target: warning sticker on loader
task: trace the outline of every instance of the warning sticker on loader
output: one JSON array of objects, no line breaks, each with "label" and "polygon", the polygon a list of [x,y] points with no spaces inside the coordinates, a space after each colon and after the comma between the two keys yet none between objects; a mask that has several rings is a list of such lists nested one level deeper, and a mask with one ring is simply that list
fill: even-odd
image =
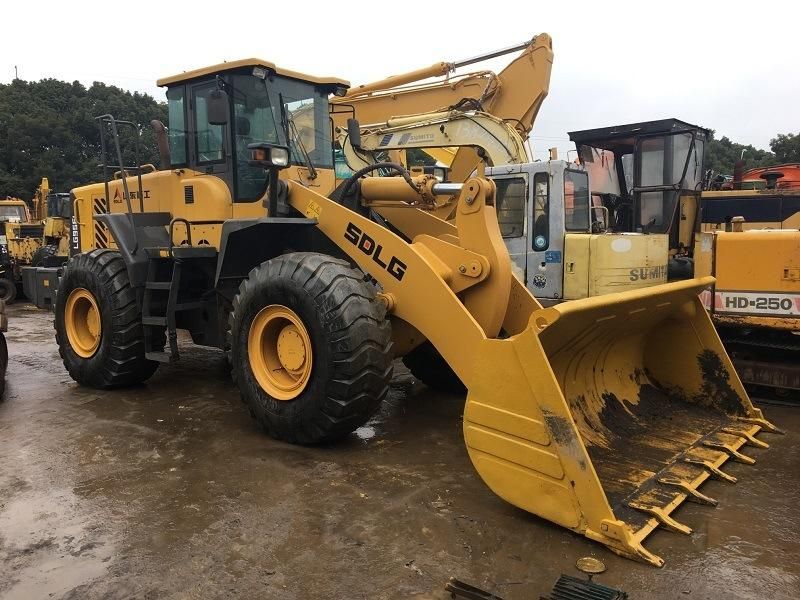
[{"label": "warning sticker on loader", "polygon": [[322,210],[319,204],[312,200],[308,204],[305,210],[305,214],[307,218],[318,218],[321,214]]},{"label": "warning sticker on loader", "polygon": [[[713,312],[720,314],[760,315],[778,317],[800,317],[800,295],[783,293],[726,291],[716,291],[713,295]],[[699,295],[705,307],[711,310],[712,295],[711,291],[705,291]]]}]

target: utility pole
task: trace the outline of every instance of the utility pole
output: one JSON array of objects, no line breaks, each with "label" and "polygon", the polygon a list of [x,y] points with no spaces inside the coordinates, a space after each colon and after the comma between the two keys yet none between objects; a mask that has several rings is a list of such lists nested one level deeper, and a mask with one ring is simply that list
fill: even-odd
[{"label": "utility pole", "polygon": [[16,65],[14,66],[15,74],[15,80],[18,79],[18,70]]}]

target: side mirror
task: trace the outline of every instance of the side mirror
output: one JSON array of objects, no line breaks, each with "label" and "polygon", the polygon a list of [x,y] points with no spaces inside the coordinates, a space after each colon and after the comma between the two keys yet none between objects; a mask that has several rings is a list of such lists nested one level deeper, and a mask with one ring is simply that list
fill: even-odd
[{"label": "side mirror", "polygon": [[207,115],[208,123],[212,125],[224,125],[228,124],[229,116],[229,101],[227,93],[220,89],[214,89],[209,95],[207,101]]},{"label": "side mirror", "polygon": [[352,147],[358,150],[362,149],[361,148],[361,142],[360,125],[357,119],[353,118],[349,118],[347,121],[347,131],[349,140]]}]

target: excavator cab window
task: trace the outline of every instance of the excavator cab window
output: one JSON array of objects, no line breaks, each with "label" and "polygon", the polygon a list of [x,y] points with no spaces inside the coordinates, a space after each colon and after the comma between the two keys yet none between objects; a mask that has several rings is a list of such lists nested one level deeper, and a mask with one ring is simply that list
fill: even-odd
[{"label": "excavator cab window", "polygon": [[599,195],[611,218],[612,229],[616,231],[637,231],[660,234],[669,233],[671,247],[677,247],[678,226],[677,222],[678,206],[681,196],[698,195],[702,184],[704,145],[709,131],[676,119],[664,119],[589,130],[570,132],[570,137],[576,144],[581,162],[589,172],[592,193]]},{"label": "excavator cab window", "polygon": [[564,174],[564,195],[565,229],[569,231],[589,231],[590,204],[589,180],[586,172],[567,169]]},{"label": "excavator cab window", "polygon": [[500,226],[501,234],[504,238],[514,238],[524,236],[524,221],[527,192],[527,183],[525,178],[520,176],[513,177],[494,178],[497,189],[496,202],[497,215]]},{"label": "excavator cab window", "polygon": [[669,233],[671,247],[677,247],[678,227],[676,221],[679,202],[682,195],[699,193],[702,184],[704,140],[702,132],[685,130],[661,135],[643,137],[636,141],[634,156],[634,198],[638,207],[639,226],[647,233]]}]

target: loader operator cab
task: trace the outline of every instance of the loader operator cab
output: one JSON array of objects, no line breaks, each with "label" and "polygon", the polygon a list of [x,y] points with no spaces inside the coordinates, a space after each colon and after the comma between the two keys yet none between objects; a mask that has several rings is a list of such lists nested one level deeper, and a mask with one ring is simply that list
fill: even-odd
[{"label": "loader operator cab", "polygon": [[699,198],[702,187],[704,150],[710,131],[676,119],[664,119],[596,129],[569,132],[570,139],[575,142],[580,163],[589,174],[593,204],[606,208],[610,221],[607,226],[611,231],[669,235],[670,279],[692,277],[692,268],[686,261],[692,250],[694,235],[699,225]]},{"label": "loader operator cab", "polygon": [[159,80],[158,85],[167,87],[169,122],[168,131],[169,163],[173,169],[186,168],[202,173],[212,174],[224,180],[230,191],[234,203],[255,203],[264,197],[268,184],[268,176],[263,168],[251,165],[250,144],[262,142],[290,147],[290,168],[287,176],[305,181],[316,179],[318,184],[326,185],[328,170],[332,182],[333,154],[329,116],[328,97],[331,93],[341,95],[347,91],[348,82],[334,78],[319,78],[280,69],[270,62],[258,59],[246,59],[214,66]]},{"label": "loader operator cab", "polygon": [[19,223],[28,222],[30,219],[28,210],[24,202],[25,201],[8,199],[0,201],[0,222],[11,223]]}]

